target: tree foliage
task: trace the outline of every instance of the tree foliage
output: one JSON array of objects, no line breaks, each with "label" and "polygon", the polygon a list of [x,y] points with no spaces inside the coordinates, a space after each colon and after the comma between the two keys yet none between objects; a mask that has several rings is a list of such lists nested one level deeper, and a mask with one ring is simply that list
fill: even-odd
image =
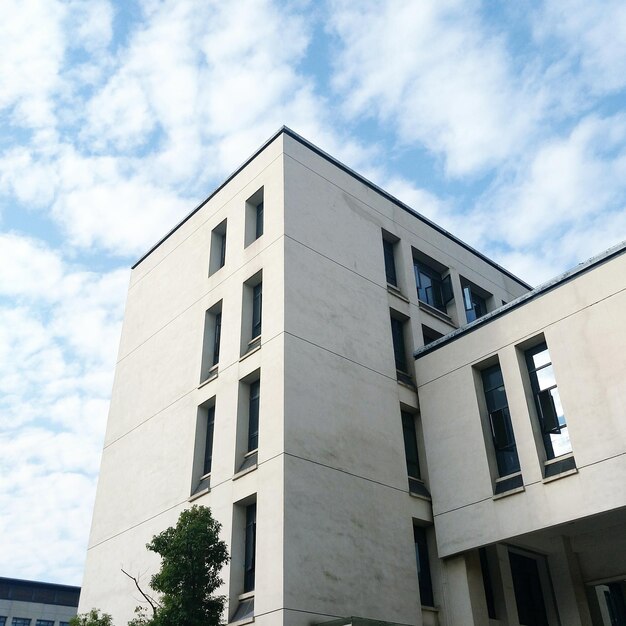
[{"label": "tree foliage", "polygon": [[219,626],[225,598],[213,595],[222,583],[219,573],[223,566],[229,559],[227,545],[218,537],[221,526],[213,517],[208,507],[194,506],[180,514],[177,524],[154,536],[151,542],[146,545],[147,549],[161,555],[161,569],[151,578],[150,587],[159,594],[159,600],[155,601],[142,591],[143,595],[151,606],[153,614],[149,619],[140,609],[136,618],[129,625],[134,626]]},{"label": "tree foliage", "polygon": [[111,615],[104,613],[100,613],[99,610],[95,608],[88,612],[89,613],[80,614],[70,619],[69,624],[71,626],[112,626],[113,623]]}]

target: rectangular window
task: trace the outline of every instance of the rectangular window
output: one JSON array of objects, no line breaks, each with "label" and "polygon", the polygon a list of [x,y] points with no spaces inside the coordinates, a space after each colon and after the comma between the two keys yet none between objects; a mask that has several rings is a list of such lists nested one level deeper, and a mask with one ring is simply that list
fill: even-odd
[{"label": "rectangular window", "polygon": [[6,622],[6,616],[0,616],[0,626],[5,626]]},{"label": "rectangular window", "polygon": [[412,480],[421,481],[421,476],[418,455],[417,438],[415,424],[415,419],[414,415],[405,411],[401,412],[406,462],[410,491],[412,486]]},{"label": "rectangular window", "polygon": [[541,564],[545,569],[545,564],[540,562],[538,557],[526,556],[517,552],[509,551],[509,559],[516,603],[520,624],[547,626],[551,623],[548,618],[543,586],[539,568]]},{"label": "rectangular window", "polygon": [[500,366],[497,364],[482,371],[481,374],[488,416],[499,476],[503,477],[518,472],[520,468],[515,439],[511,422],[507,398]]},{"label": "rectangular window", "polygon": [[30,626],[31,622],[31,619],[29,618],[13,617],[12,622],[12,626]]},{"label": "rectangular window", "polygon": [[244,593],[250,592],[255,589],[256,532],[256,503],[246,506],[245,550],[244,561]]},{"label": "rectangular window", "polygon": [[262,201],[256,205],[256,219],[255,238],[257,239],[263,234],[264,222],[264,204]]},{"label": "rectangular window", "polygon": [[255,339],[261,335],[262,305],[262,283],[260,282],[253,287],[252,317],[252,339]]},{"label": "rectangular window", "polygon": [[414,260],[414,269],[418,299],[447,314],[447,305],[453,298],[453,294],[450,275],[448,275],[442,278],[442,273],[418,260]]},{"label": "rectangular window", "polygon": [[213,442],[215,415],[215,404],[207,409],[206,426],[203,467],[203,476],[207,475],[211,473],[212,463]]},{"label": "rectangular window", "polygon": [[547,458],[549,460],[572,452],[571,442],[556,383],[551,360],[546,343],[542,343],[526,351],[525,354],[541,432]]},{"label": "rectangular window", "polygon": [[428,551],[426,532],[424,528],[414,525],[414,540],[420,598],[421,605],[425,606],[434,607],[434,601]]},{"label": "rectangular window", "polygon": [[226,235],[227,219],[214,228],[211,234],[211,245],[209,265],[209,275],[211,275],[217,271],[225,265],[226,251]]},{"label": "rectangular window", "polygon": [[483,316],[487,313],[487,308],[485,299],[469,286],[463,286],[463,298],[467,322],[469,323]]},{"label": "rectangular window", "polygon": [[407,373],[407,366],[404,331],[404,323],[403,321],[392,316],[391,319],[391,325],[394,355],[396,368],[399,372]]},{"label": "rectangular window", "polygon": [[260,380],[256,380],[250,384],[249,389],[248,433],[248,437],[247,452],[252,452],[258,448],[259,415],[260,397]]},{"label": "rectangular window", "polygon": [[36,624],[36,626],[54,626],[54,620],[37,619]]},{"label": "rectangular window", "polygon": [[200,382],[203,382],[217,373],[217,366],[219,362],[220,354],[222,315],[222,301],[220,301],[207,310],[205,314],[205,321],[203,345]]},{"label": "rectangular window", "polygon": [[242,304],[241,329],[241,354],[242,356],[260,346],[261,341],[262,323],[263,275],[262,270],[260,270],[243,283]]},{"label": "rectangular window", "polygon": [[489,618],[493,619],[497,619],[493,586],[491,573],[489,565],[489,556],[486,548],[479,548],[479,556],[484,589]]},{"label": "rectangular window", "polygon": [[245,226],[244,247],[248,246],[262,236],[264,231],[264,188],[262,187],[246,200],[245,217]]},{"label": "rectangular window", "polygon": [[60,623],[59,621],[59,626],[69,626],[69,622],[65,622],[61,621]]},{"label": "rectangular window", "polygon": [[395,244],[393,241],[383,238],[383,243],[384,259],[386,278],[387,283],[393,286],[398,287],[395,260]]}]

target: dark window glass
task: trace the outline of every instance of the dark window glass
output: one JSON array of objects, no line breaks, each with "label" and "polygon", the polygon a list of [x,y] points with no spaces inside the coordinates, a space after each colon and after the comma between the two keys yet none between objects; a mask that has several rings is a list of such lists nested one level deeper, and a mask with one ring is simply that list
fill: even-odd
[{"label": "dark window glass", "polygon": [[401,372],[406,373],[407,371],[407,366],[405,345],[404,338],[404,324],[401,320],[391,317],[391,326],[395,361],[396,369]]},{"label": "dark window glass", "polygon": [[220,235],[220,243],[219,241],[220,249],[220,253],[219,268],[223,267],[225,265],[226,243],[226,233],[224,230],[224,233]]},{"label": "dark window glass", "polygon": [[488,616],[493,619],[497,619],[491,574],[489,568],[489,563],[487,551],[485,548],[480,548],[479,553],[482,577],[488,611]]},{"label": "dark window glass", "polygon": [[551,459],[572,452],[568,429],[563,411],[550,357],[546,343],[544,342],[525,352],[539,422],[547,458]]},{"label": "dark window glass", "polygon": [[477,294],[468,286],[463,288],[463,296],[467,322],[471,322],[483,316],[487,313],[486,300]]},{"label": "dark window glass", "polygon": [[207,416],[206,434],[205,443],[204,458],[203,475],[209,474],[211,472],[214,429],[215,406],[208,407]]},{"label": "dark window glass", "polygon": [[482,377],[485,397],[498,469],[500,477],[506,476],[520,470],[514,434],[510,419],[509,409],[500,366],[495,365],[482,371]]},{"label": "dark window glass", "polygon": [[425,606],[434,606],[434,601],[427,543],[425,529],[414,525],[414,537],[417,569],[421,604]]},{"label": "dark window glass", "polygon": [[252,339],[253,339],[261,335],[262,302],[262,283],[259,283],[253,287],[253,303],[252,326]]},{"label": "dark window glass", "polygon": [[387,283],[397,287],[397,281],[394,251],[394,243],[390,241],[383,239],[384,256],[385,270]]},{"label": "dark window glass", "polygon": [[418,456],[418,450],[414,416],[410,413],[402,411],[402,423],[407,470],[409,478],[421,480],[421,477]]},{"label": "dark window glass", "polygon": [[221,312],[215,315],[214,340],[212,365],[216,365],[219,361],[220,348],[221,328],[221,321],[222,317]]},{"label": "dark window glass", "polygon": [[260,396],[260,382],[258,380],[250,384],[249,412],[248,435],[248,452],[255,451],[258,447],[259,408]]},{"label": "dark window glass", "polygon": [[428,345],[428,344],[433,342],[442,337],[443,337],[443,334],[436,331],[426,326],[422,325],[422,331],[423,335],[424,345]]},{"label": "dark window glass", "polygon": [[6,622],[6,616],[0,616],[0,626],[5,626]]},{"label": "dark window glass", "polygon": [[12,622],[12,626],[30,626],[31,622],[31,619],[29,618],[13,617]]},{"label": "dark window glass", "polygon": [[69,622],[65,622],[61,621],[60,623],[59,621],[59,626],[69,626]]},{"label": "dark window glass", "polygon": [[54,626],[54,620],[37,619],[36,624],[36,626]]},{"label": "dark window glass", "polygon": [[520,624],[526,626],[549,626],[541,583],[536,559],[510,552],[509,557],[516,601]]},{"label": "dark window glass", "polygon": [[432,268],[415,260],[414,269],[418,298],[420,301],[424,302],[445,313],[447,312],[447,304],[453,297],[451,284],[451,280],[449,275],[442,279],[441,274]]},{"label": "dark window glass", "polygon": [[260,202],[256,207],[256,221],[255,238],[259,238],[263,234],[264,220],[264,203]]},{"label": "dark window glass", "polygon": [[255,563],[256,541],[256,503],[246,506],[245,552],[244,575],[244,592],[249,592],[255,589]]}]

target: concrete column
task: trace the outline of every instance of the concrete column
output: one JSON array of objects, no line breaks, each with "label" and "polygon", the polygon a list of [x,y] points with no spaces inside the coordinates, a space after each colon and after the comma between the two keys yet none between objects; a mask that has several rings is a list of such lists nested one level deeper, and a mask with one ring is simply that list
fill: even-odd
[{"label": "concrete column", "polygon": [[474,551],[465,554],[445,559],[444,564],[446,583],[446,592],[445,609],[447,626],[483,626],[489,622],[478,552]]}]

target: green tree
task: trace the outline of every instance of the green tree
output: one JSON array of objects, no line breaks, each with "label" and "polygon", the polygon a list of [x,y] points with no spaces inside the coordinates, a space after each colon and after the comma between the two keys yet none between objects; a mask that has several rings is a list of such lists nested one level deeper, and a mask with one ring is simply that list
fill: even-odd
[{"label": "green tree", "polygon": [[89,613],[80,614],[70,619],[69,624],[71,626],[112,626],[113,623],[111,615],[104,613],[100,613],[99,610],[95,608],[88,612]]},{"label": "green tree", "polygon": [[170,527],[154,537],[145,547],[161,556],[161,569],[151,578],[150,587],[159,594],[159,599],[155,600],[143,591],[135,578],[131,576],[152,610],[152,616],[148,617],[143,609],[138,608],[136,617],[128,626],[219,626],[226,598],[213,594],[223,582],[218,573],[229,560],[228,550],[225,542],[219,539],[220,524],[213,518],[209,508],[196,505],[181,513],[175,527]]}]

